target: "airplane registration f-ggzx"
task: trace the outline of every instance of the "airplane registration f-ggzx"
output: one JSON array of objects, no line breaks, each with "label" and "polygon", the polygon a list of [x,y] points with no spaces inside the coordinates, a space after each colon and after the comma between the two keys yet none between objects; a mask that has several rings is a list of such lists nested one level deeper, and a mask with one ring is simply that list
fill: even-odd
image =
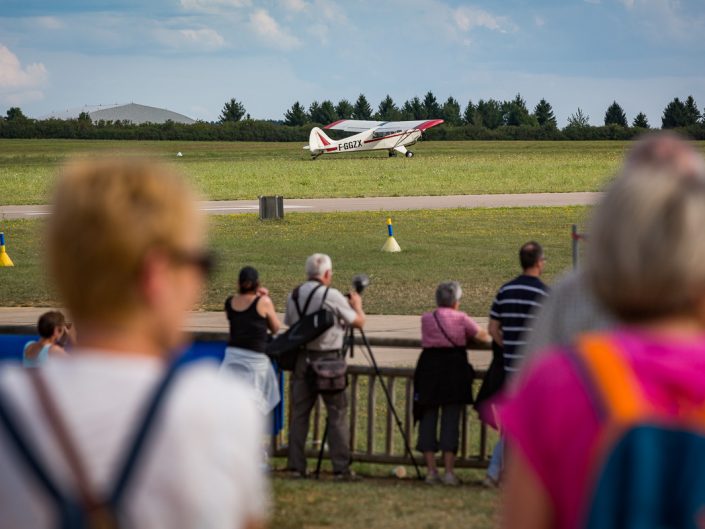
[{"label": "airplane registration f-ggzx", "polygon": [[388,150],[390,158],[398,153],[410,158],[414,154],[406,148],[416,143],[420,138],[424,130],[443,123],[442,119],[431,119],[429,120],[403,121],[391,121],[339,120],[324,127],[324,129],[337,130],[355,133],[354,135],[341,140],[334,140],[327,136],[322,129],[315,127],[310,131],[309,144],[303,148],[309,150],[314,159],[323,154],[328,154],[377,150]]}]

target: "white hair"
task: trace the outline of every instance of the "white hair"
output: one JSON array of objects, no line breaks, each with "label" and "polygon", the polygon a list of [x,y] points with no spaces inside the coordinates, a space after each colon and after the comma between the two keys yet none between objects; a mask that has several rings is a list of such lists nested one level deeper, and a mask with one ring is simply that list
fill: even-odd
[{"label": "white hair", "polygon": [[457,302],[459,302],[462,296],[462,289],[459,282],[455,281],[447,281],[439,284],[436,291],[436,298],[437,306],[442,307],[452,307]]},{"label": "white hair", "polygon": [[320,253],[316,253],[307,258],[305,267],[307,278],[312,279],[321,277],[328,271],[332,270],[332,263],[331,259],[328,255]]}]

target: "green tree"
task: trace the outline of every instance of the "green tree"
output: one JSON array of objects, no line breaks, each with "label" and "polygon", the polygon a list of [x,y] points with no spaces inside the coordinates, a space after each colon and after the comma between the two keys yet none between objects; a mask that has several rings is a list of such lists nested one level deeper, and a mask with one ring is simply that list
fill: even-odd
[{"label": "green tree", "polygon": [[373,112],[372,108],[364,95],[360,94],[355,103],[354,107],[353,118],[357,120],[371,120]]},{"label": "green tree", "polygon": [[626,115],[624,111],[620,105],[615,101],[613,102],[606,111],[604,118],[604,122],[605,126],[616,125],[624,127],[628,127],[628,123]]},{"label": "green tree", "polygon": [[480,119],[476,118],[475,123],[476,125],[480,125],[490,129],[496,129],[502,125],[504,121],[504,114],[502,109],[502,105],[499,101],[492,99],[485,101],[481,99],[477,105],[477,114]]},{"label": "green tree", "polygon": [[227,102],[225,103],[220,115],[219,120],[221,123],[232,122],[237,122],[241,120],[246,114],[246,110],[243,104],[235,99],[236,98],[232,98]]},{"label": "green tree", "polygon": [[24,121],[28,119],[23,113],[19,107],[12,107],[7,110],[6,115],[6,121]]},{"label": "green tree", "polygon": [[687,124],[688,126],[697,124],[700,120],[702,116],[701,115],[697,105],[692,95],[689,95],[685,102],[685,107],[687,119]]},{"label": "green tree", "polygon": [[427,115],[423,104],[419,98],[417,96],[405,102],[402,108],[402,119],[407,120],[416,120],[427,119]]},{"label": "green tree", "polygon": [[79,123],[87,124],[91,124],[92,120],[88,112],[82,111],[79,115],[77,119]]},{"label": "green tree", "polygon": [[335,112],[339,119],[352,119],[354,112],[354,108],[352,104],[346,99],[341,99],[338,104],[335,108]]},{"label": "green tree", "polygon": [[320,117],[320,105],[317,101],[313,101],[309,106],[308,111],[308,115],[311,122],[320,124],[322,123],[316,119]]},{"label": "green tree", "polygon": [[463,114],[463,122],[469,125],[473,125],[477,124],[476,121],[476,117],[477,109],[470,99]]},{"label": "green tree", "polygon": [[461,112],[461,107],[458,101],[451,96],[446,101],[441,109],[440,115],[443,120],[447,123],[451,125],[459,125],[462,123]]},{"label": "green tree", "polygon": [[441,113],[441,109],[435,96],[430,90],[424,97],[423,104],[425,114],[425,118],[431,119],[435,119],[439,117]]},{"label": "green tree", "polygon": [[537,125],[537,121],[531,116],[526,105],[526,101],[522,98],[520,94],[517,94],[514,99],[503,103],[503,120],[505,125],[512,126],[533,126]]},{"label": "green tree", "polygon": [[335,111],[335,107],[331,101],[325,100],[315,108],[312,106],[310,110],[310,115],[311,119],[314,123],[327,124],[337,121],[338,117]]},{"label": "green tree", "polygon": [[637,128],[649,129],[650,128],[647,117],[643,112],[639,112],[632,122],[632,127]]},{"label": "green tree", "polygon": [[377,120],[388,121],[396,121],[401,119],[401,114],[398,108],[389,94],[380,102],[376,116]]},{"label": "green tree", "polygon": [[554,129],[557,128],[557,121],[553,112],[552,106],[545,99],[541,99],[534,109],[534,116],[537,122],[541,127]]},{"label": "green tree", "polygon": [[292,106],[285,114],[285,118],[284,123],[289,126],[301,126],[309,122],[309,118],[306,113],[305,108],[297,100]]},{"label": "green tree", "polygon": [[572,114],[568,119],[568,123],[567,128],[586,128],[590,126],[589,121],[589,116],[583,112],[579,107],[576,113]]},{"label": "green tree", "polygon": [[685,104],[676,97],[665,107],[662,117],[662,128],[665,129],[680,127],[684,127],[688,125],[688,113]]}]

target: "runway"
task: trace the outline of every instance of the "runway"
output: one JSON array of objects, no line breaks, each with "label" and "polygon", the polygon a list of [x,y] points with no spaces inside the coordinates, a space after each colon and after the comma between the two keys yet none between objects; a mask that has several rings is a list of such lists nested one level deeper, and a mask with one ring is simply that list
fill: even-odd
[{"label": "runway", "polygon": [[[392,211],[425,209],[472,208],[535,207],[582,206],[595,204],[602,194],[598,192],[574,192],[568,193],[491,194],[475,195],[421,196],[305,199],[284,198],[285,213],[302,212]],[[258,200],[226,200],[224,201],[200,201],[200,209],[208,214],[219,215],[259,213]],[[0,219],[17,219],[40,218],[50,213],[50,205],[7,205],[0,207]]]}]

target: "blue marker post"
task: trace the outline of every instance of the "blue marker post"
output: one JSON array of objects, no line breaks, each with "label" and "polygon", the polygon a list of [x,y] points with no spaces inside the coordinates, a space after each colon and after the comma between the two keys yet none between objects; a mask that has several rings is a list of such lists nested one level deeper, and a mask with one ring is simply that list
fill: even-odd
[{"label": "blue marker post", "polygon": [[387,218],[388,237],[382,249],[383,252],[401,252],[401,248],[395,239],[393,233],[393,227],[391,218]]}]

